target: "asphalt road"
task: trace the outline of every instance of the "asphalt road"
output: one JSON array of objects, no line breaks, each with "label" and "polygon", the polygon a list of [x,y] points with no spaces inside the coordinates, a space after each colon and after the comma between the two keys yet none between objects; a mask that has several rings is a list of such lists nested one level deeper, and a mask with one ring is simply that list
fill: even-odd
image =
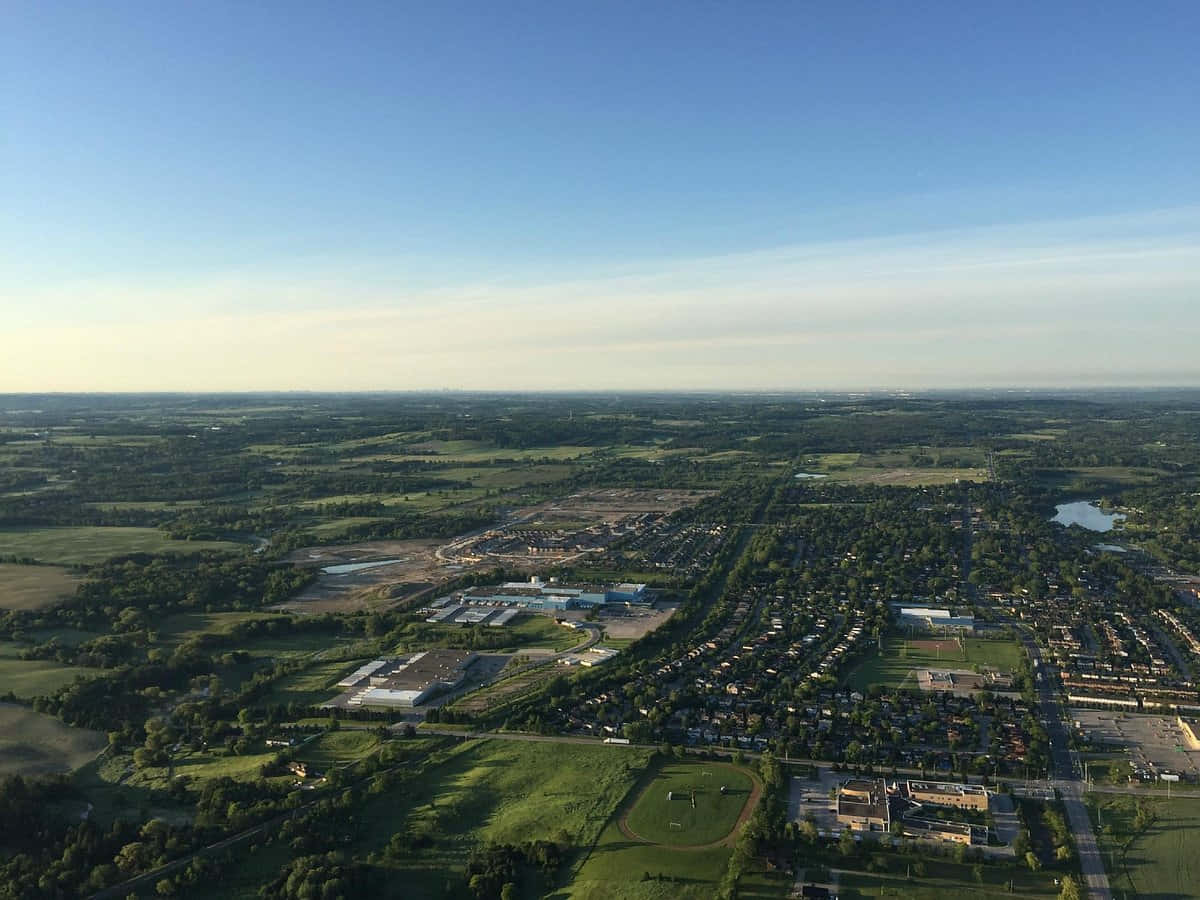
[{"label": "asphalt road", "polygon": [[[1085,887],[1093,900],[1111,900],[1112,894],[1087,809],[1083,802],[1083,788],[1069,750],[1069,739],[1064,722],[1064,714],[1052,681],[1047,677],[1038,682],[1039,710],[1049,738],[1053,784],[1060,792],[1077,851]],[[1021,638],[1032,660],[1042,661],[1040,649],[1029,635],[1021,631]]]}]

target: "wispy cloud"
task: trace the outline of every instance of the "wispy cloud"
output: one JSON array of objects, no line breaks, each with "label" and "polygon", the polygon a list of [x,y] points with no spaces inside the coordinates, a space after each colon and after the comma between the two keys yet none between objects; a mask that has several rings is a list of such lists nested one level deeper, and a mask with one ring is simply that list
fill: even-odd
[{"label": "wispy cloud", "polygon": [[1200,208],[1187,208],[1128,215],[812,244],[706,258],[610,267],[567,278],[482,277],[417,290],[406,286],[403,268],[383,260],[275,271],[246,270],[149,282],[134,275],[113,282],[27,287],[4,302],[0,390],[235,389],[296,388],[334,389],[507,388],[754,388],[1149,382],[1200,383]]}]

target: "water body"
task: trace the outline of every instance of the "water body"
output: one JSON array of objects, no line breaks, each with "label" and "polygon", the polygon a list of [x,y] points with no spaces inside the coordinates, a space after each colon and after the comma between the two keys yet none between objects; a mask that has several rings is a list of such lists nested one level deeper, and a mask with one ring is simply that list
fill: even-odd
[{"label": "water body", "polygon": [[1085,501],[1077,501],[1056,505],[1056,514],[1051,521],[1056,522],[1065,526],[1076,525],[1095,532],[1107,532],[1112,530],[1117,522],[1125,520],[1126,516],[1120,513],[1106,513],[1093,502]]},{"label": "water body", "polygon": [[794,475],[795,479],[821,479],[829,477],[825,474],[801,472]]},{"label": "water body", "polygon": [[357,563],[342,564],[325,567],[320,570],[321,574],[332,575],[341,575],[387,565],[404,562],[406,559],[399,558]]}]

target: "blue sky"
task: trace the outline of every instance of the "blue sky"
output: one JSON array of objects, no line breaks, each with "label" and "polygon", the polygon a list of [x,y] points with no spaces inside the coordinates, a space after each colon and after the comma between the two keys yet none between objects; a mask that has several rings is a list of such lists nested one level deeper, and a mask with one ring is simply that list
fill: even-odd
[{"label": "blue sky", "polygon": [[1188,3],[699,3],[8,3],[0,16],[0,313],[0,390],[549,388],[797,388],[1200,383],[1200,52],[1200,4]]}]

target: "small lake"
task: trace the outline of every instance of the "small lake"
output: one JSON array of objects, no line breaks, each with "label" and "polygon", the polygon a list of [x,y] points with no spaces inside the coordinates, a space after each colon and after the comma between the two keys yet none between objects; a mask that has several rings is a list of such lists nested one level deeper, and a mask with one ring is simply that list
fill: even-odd
[{"label": "small lake", "polygon": [[1107,532],[1112,530],[1117,522],[1125,520],[1126,516],[1120,513],[1106,513],[1093,502],[1085,501],[1076,501],[1056,505],[1056,514],[1051,521],[1067,526],[1076,525],[1095,532]]},{"label": "small lake", "polygon": [[825,474],[801,472],[794,475],[795,479],[823,479],[829,476]]},{"label": "small lake", "polygon": [[341,575],[377,567],[399,563],[407,561],[401,558],[392,559],[355,563],[342,564],[325,567],[320,570],[321,574],[332,575]]}]

